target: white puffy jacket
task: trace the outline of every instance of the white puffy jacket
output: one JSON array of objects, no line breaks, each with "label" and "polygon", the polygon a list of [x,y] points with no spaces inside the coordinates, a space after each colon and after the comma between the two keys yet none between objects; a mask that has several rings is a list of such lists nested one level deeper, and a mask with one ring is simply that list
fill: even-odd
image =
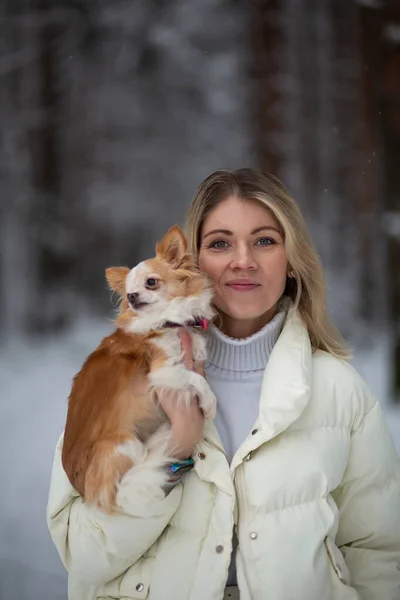
[{"label": "white puffy jacket", "polygon": [[400,600],[400,473],[399,460],[380,408],[362,380],[348,364],[322,351],[311,352],[308,334],[297,312],[292,308],[267,365],[262,389],[258,419],[229,466],[213,422],[206,422],[204,439],[194,448],[195,467],[165,499],[155,501],[152,496],[142,497],[127,474],[124,481],[123,512],[116,516],[108,516],[85,504],[71,487],[61,465],[62,437],[56,449],[47,515],[50,532],[69,575],[69,600],[141,599],[156,600],[222,600],[231,554],[232,527],[238,522],[237,572],[241,600]]}]

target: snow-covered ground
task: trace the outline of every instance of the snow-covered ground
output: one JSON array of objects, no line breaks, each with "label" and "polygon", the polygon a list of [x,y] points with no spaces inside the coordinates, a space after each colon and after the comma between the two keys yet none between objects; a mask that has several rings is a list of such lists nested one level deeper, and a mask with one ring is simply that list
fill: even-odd
[{"label": "snow-covered ground", "polygon": [[[2,484],[0,499],[1,520],[0,525],[0,600],[66,600],[66,579],[65,574],[48,534],[45,521],[45,513],[53,452],[58,437],[63,427],[66,411],[68,394],[72,378],[86,356],[111,329],[111,322],[82,321],[68,334],[45,341],[28,344],[22,341],[9,344],[0,349],[0,433],[1,455],[0,472]],[[377,395],[383,384],[378,359],[359,355],[355,363]],[[389,408],[383,404],[400,454],[400,412]]]},{"label": "snow-covered ground", "polygon": [[68,335],[46,341],[29,344],[19,341],[0,349],[0,441],[1,455],[0,470],[2,492],[0,496],[0,600],[66,600],[66,575],[47,531],[45,516],[49,481],[54,448],[65,421],[68,395],[72,379],[85,357],[108,331],[106,323],[86,322],[78,324]]}]

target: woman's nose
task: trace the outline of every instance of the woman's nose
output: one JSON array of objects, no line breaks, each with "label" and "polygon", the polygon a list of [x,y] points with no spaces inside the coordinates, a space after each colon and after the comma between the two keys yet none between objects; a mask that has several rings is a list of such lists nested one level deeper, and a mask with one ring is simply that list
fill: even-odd
[{"label": "woman's nose", "polygon": [[246,244],[242,246],[238,247],[234,250],[234,255],[230,266],[233,269],[243,269],[256,268],[257,265],[251,250]]}]

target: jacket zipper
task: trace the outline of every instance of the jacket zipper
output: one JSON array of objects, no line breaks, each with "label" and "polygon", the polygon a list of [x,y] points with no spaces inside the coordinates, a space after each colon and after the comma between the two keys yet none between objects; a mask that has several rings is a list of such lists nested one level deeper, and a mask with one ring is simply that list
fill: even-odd
[{"label": "jacket zipper", "polygon": [[[246,523],[247,512],[246,497],[245,493],[244,472],[243,463],[239,463],[241,464],[236,467],[236,472],[235,479],[237,483],[236,487],[238,498],[238,505],[239,517],[243,523]],[[250,568],[249,560],[246,563],[245,557],[242,551],[242,563],[246,581],[249,589],[250,600],[253,600],[256,596],[251,586],[252,582],[256,578],[251,577],[249,572]],[[241,467],[239,474],[237,471],[238,467]],[[238,534],[239,532],[239,526],[238,528]],[[239,548],[240,546],[240,540],[239,542]]]},{"label": "jacket zipper", "polygon": [[[238,498],[236,500],[235,505],[235,509],[242,515],[246,513],[246,508],[244,488],[239,481],[236,489]],[[251,587],[251,583],[252,579],[249,575],[248,568],[244,559],[244,555],[242,553],[242,563],[245,574],[246,581],[249,589],[250,596],[250,600],[254,600],[255,596]],[[229,463],[226,453],[223,448],[205,436],[203,439],[210,445],[222,452]],[[235,476],[236,482],[243,477],[237,477],[237,468],[242,465],[241,471],[243,472],[243,467],[242,463],[235,468],[236,473]],[[237,517],[233,521],[238,521]],[[237,509],[237,504],[239,506]],[[237,527],[238,529],[238,522]]]}]

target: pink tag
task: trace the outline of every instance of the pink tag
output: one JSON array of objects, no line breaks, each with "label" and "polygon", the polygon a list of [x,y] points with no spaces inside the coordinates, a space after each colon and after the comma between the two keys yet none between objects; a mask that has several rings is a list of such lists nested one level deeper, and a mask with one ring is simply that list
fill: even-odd
[{"label": "pink tag", "polygon": [[201,327],[204,329],[202,330],[207,330],[208,326],[208,321],[204,318],[202,318],[201,321]]}]

